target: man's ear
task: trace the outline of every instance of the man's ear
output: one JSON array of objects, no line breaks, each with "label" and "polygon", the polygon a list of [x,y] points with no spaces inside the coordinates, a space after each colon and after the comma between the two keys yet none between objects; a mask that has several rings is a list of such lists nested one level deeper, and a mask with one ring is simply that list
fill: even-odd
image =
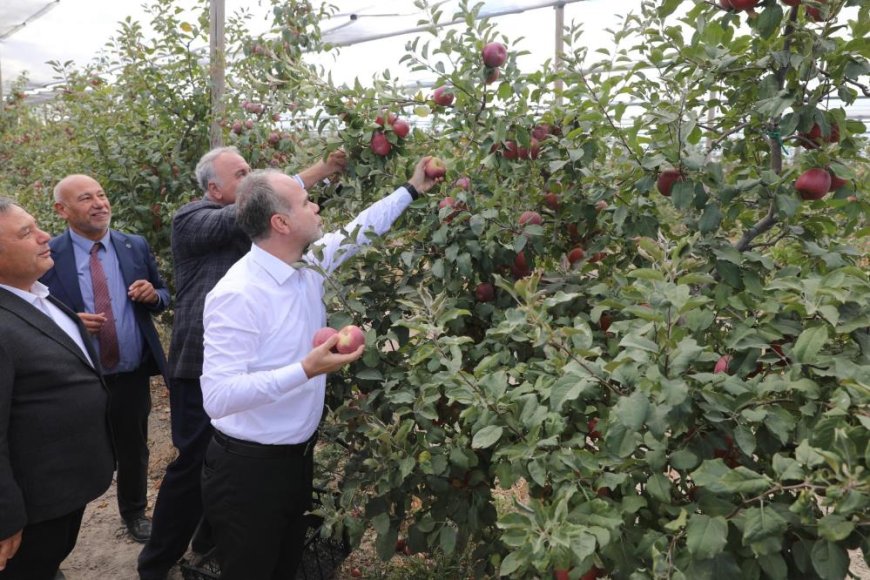
[{"label": "man's ear", "polygon": [[291,228],[290,224],[285,215],[275,213],[277,214],[273,214],[270,220],[270,225],[272,229],[280,233],[285,234],[289,232]]},{"label": "man's ear", "polygon": [[54,202],[53,207],[56,213],[61,217],[65,219],[66,219],[67,215],[66,214],[66,209],[62,202]]},{"label": "man's ear", "polygon": [[217,184],[213,182],[208,182],[208,197],[217,202],[222,201],[223,197],[222,193],[220,189]]}]

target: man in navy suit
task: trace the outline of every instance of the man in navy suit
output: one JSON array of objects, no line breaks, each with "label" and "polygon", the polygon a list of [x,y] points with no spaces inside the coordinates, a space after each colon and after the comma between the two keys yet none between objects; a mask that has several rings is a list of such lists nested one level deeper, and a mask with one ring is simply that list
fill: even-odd
[{"label": "man in navy suit", "polygon": [[70,227],[49,242],[55,265],[41,279],[53,295],[75,312],[95,339],[109,392],[109,413],[117,454],[117,491],[119,510],[131,537],[139,543],[147,542],[151,532],[150,520],[145,516],[149,453],[147,441],[148,419],[151,407],[149,378],[157,373],[167,377],[165,356],[152,317],[169,306],[170,297],[146,240],[142,236],[126,234],[110,229],[111,205],[99,182],[86,175],[70,175],[61,180],[54,189],[55,209]]},{"label": "man in navy suit", "polygon": [[0,197],[0,372],[0,580],[50,580],[62,576],[57,568],[75,546],[86,503],[102,495],[111,483],[114,461],[107,415],[107,394],[100,371],[98,355],[77,315],[52,296],[38,280],[53,264],[48,243],[51,236],[39,229],[33,217],[9,199]]}]

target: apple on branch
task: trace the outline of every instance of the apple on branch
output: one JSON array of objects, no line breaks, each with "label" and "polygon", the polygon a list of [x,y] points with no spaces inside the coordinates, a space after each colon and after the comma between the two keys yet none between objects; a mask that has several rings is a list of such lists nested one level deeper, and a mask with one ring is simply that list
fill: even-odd
[{"label": "apple on branch", "polygon": [[436,87],[432,95],[432,99],[436,105],[443,106],[450,106],[454,100],[454,95],[451,89],[453,88],[448,85]]},{"label": "apple on branch", "polygon": [[795,183],[795,189],[800,193],[802,200],[815,200],[822,199],[831,189],[831,175],[826,169],[818,168],[813,168],[806,171],[800,175]]},{"label": "apple on branch", "polygon": [[386,156],[390,153],[392,146],[384,133],[379,131],[374,133],[371,139],[370,146],[372,152],[379,156]]},{"label": "apple on branch", "polygon": [[507,49],[503,44],[496,42],[492,42],[485,45],[482,50],[482,57],[485,65],[490,68],[497,68],[504,64],[507,58]]}]

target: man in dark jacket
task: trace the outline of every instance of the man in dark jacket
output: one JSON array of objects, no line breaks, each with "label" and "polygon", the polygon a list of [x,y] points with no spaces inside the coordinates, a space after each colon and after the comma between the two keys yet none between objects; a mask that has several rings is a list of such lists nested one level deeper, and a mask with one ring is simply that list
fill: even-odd
[{"label": "man in dark jacket", "polygon": [[111,484],[114,460],[107,416],[107,390],[101,378],[98,354],[78,316],[53,297],[38,279],[53,266],[49,245],[50,236],[38,228],[33,217],[9,199],[0,198],[0,329],[0,442],[0,580],[52,580],[58,572],[59,565],[74,548],[86,504],[103,493]]},{"label": "man in dark jacket", "polygon": [[[180,454],[168,467],[155,502],[152,536],[139,556],[138,571],[142,580],[163,580],[174,564],[183,556],[202,516],[202,501],[200,479],[204,454],[212,435],[210,420],[203,408],[200,381],[203,359],[203,312],[205,296],[224,275],[251,247],[250,239],[236,225],[235,193],[239,182],[252,170],[235,147],[220,147],[207,152],[197,164],[196,178],[204,194],[202,199],[188,203],[175,214],[172,225],[172,249],[176,288],[175,314],[169,357],[171,423],[173,443]],[[299,184],[307,188],[346,168],[346,157],[343,151],[338,151],[293,177]],[[207,534],[200,534],[201,544],[194,538],[193,549],[202,553],[211,547]]]},{"label": "man in dark jacket", "polygon": [[54,189],[55,209],[70,227],[50,241],[54,266],[39,280],[48,287],[51,294],[75,312],[95,339],[110,396],[110,419],[117,457],[117,496],[120,514],[133,540],[144,544],[150,535],[151,525],[146,515],[149,456],[148,441],[148,420],[151,408],[150,377],[159,374],[167,377],[165,357],[152,317],[168,307],[170,297],[146,240],[141,236],[122,233],[109,228],[112,214],[109,199],[99,183],[88,175],[69,175],[60,181]]}]

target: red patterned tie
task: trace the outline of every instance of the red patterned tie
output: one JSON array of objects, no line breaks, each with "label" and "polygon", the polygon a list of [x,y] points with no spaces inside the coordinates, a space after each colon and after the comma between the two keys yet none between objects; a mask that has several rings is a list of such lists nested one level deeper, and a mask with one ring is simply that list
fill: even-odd
[{"label": "red patterned tie", "polygon": [[103,313],[107,320],[102,326],[98,334],[98,339],[100,347],[100,361],[104,370],[112,369],[119,363],[119,349],[117,333],[107,279],[97,252],[104,246],[100,241],[93,245],[90,254],[90,269],[92,280],[94,299],[94,307],[95,313]]}]

